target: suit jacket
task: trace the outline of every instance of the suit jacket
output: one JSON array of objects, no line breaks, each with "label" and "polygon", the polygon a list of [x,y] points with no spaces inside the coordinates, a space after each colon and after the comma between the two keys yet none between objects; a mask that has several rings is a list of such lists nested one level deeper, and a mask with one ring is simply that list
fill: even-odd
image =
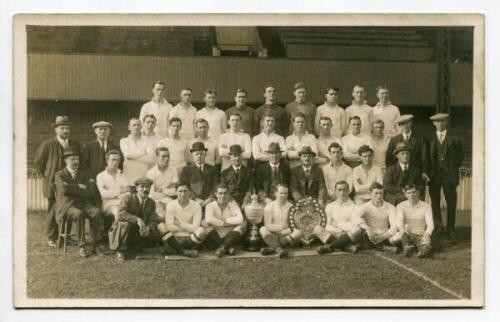
[{"label": "suit jacket", "polygon": [[[401,200],[405,200],[403,193],[403,189],[404,185],[409,184],[413,184],[420,191],[425,190],[425,184],[422,178],[420,169],[410,163],[407,172],[407,178],[406,182],[401,166],[400,166],[399,162],[387,168],[383,180],[383,185],[387,201],[394,204]],[[421,196],[422,200],[426,196]]]},{"label": "suit jacket", "polygon": [[429,144],[429,175],[432,180],[435,176],[439,175],[443,178],[447,178],[449,183],[457,186],[459,182],[459,169],[463,161],[462,145],[459,139],[450,135],[450,131],[448,130],[442,145],[444,156],[443,166],[441,168],[440,166],[438,154],[438,149],[439,141],[436,134],[434,135]]},{"label": "suit jacket", "polygon": [[233,167],[231,166],[223,171],[222,170],[220,181],[225,184],[229,187],[229,192],[239,205],[241,206],[243,202],[245,196],[247,192],[253,193],[254,185],[254,174],[252,170],[242,165],[239,172],[239,176],[237,177]]},{"label": "suit jacket", "polygon": [[[316,164],[312,164],[309,180],[307,180],[302,164],[292,169],[291,173],[290,186],[291,193],[294,200],[297,201],[305,197],[310,196],[324,202],[326,195],[326,188],[324,176],[322,171]],[[307,192],[306,191],[306,182],[308,183]]]},{"label": "suit jacket", "polygon": [[[43,193],[44,197],[49,198],[56,196],[52,188],[56,172],[65,168],[65,164],[62,158],[63,148],[57,139],[54,137],[41,143],[36,153],[34,161],[34,165],[36,169],[43,177]],[[70,139],[68,141],[68,145],[75,147],[80,151],[80,145],[76,142]]]},{"label": "suit jacket", "polygon": [[219,181],[219,176],[217,171],[215,167],[205,163],[203,166],[203,176],[199,169],[196,165],[192,164],[182,168],[180,179],[179,181],[188,185],[194,195],[194,199],[197,198],[204,200],[208,199],[210,197],[215,197],[215,188]]},{"label": "suit jacket", "polygon": [[[255,172],[255,188],[260,198],[264,198],[269,197],[273,193],[273,189],[276,189],[272,185],[272,170],[271,166],[268,161],[257,165]],[[290,172],[289,166],[282,161],[281,161],[278,168],[278,181],[287,185],[289,184]]]},{"label": "suit jacket", "polygon": [[[63,218],[69,208],[74,207],[81,209],[88,204],[94,204],[90,201],[96,196],[97,192],[95,181],[85,171],[77,170],[74,180],[68,169],[66,168],[55,173],[55,187],[56,193],[55,214],[58,221]],[[88,189],[81,189],[78,184],[84,184]]]},{"label": "suit jacket", "polygon": [[[82,154],[81,163],[83,168],[95,179],[98,174],[104,170],[106,166],[105,155],[106,151],[108,151],[112,149],[120,150],[119,146],[113,142],[108,140],[107,145],[107,150],[103,150],[99,142],[96,138],[96,140],[86,143],[82,149]],[[123,155],[121,155],[121,160],[119,168],[122,169],[123,159]]]},{"label": "suit jacket", "polygon": [[156,205],[154,200],[148,197],[145,202],[144,208],[141,212],[141,204],[139,199],[136,193],[128,193],[121,199],[119,207],[118,216],[118,221],[126,222],[137,223],[137,219],[140,218],[143,220],[146,225],[150,227],[151,231],[155,231],[157,223],[161,220],[156,213]]},{"label": "suit jacket", "polygon": [[[419,168],[424,173],[428,173],[428,153],[426,141],[421,137],[415,134],[414,130],[410,137],[408,144],[411,148],[410,161],[413,165]],[[399,134],[391,138],[389,142],[388,149],[386,155],[386,167],[392,166],[397,163],[397,159],[394,155],[394,151],[398,143],[404,142],[403,135]]]}]

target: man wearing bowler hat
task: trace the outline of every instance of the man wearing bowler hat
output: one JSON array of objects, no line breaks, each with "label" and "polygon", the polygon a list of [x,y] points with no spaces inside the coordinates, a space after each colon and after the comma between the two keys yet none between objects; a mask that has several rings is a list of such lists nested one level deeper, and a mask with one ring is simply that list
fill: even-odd
[{"label": "man wearing bowler hat", "polygon": [[58,229],[53,210],[53,206],[55,202],[54,178],[57,171],[62,170],[65,166],[62,156],[64,147],[73,147],[78,150],[80,149],[79,144],[69,138],[70,134],[70,122],[67,116],[57,116],[52,126],[56,134],[56,136],[41,143],[35,155],[34,164],[35,168],[43,177],[43,195],[48,201],[48,212],[46,228],[46,236],[49,247],[55,247],[58,233]]},{"label": "man wearing bowler hat", "polygon": [[395,205],[407,199],[403,191],[403,187],[407,185],[414,185],[422,196],[425,191],[425,185],[419,168],[412,163],[411,154],[412,148],[408,144],[401,142],[396,147],[393,153],[398,161],[387,169],[383,179],[383,186],[385,193],[385,200],[394,205]]},{"label": "man wearing bowler hat", "polygon": [[298,153],[302,164],[292,169],[291,173],[290,186],[291,194],[294,200],[297,201],[306,197],[311,197],[318,200],[321,206],[325,207],[326,189],[324,176],[322,170],[313,161],[316,155],[316,153],[312,150],[310,146],[304,146]]},{"label": "man wearing bowler hat", "polygon": [[54,206],[55,216],[57,221],[61,226],[63,220],[74,221],[76,225],[78,239],[79,253],[80,257],[87,257],[89,254],[85,248],[85,219],[89,219],[91,236],[93,241],[92,248],[92,252],[96,254],[103,253],[104,249],[101,243],[102,213],[91,201],[95,196],[96,188],[95,180],[88,175],[85,171],[80,170],[80,151],[74,147],[68,147],[64,149],[62,157],[66,165],[64,169],[59,171],[55,174],[56,202]]},{"label": "man wearing bowler hat", "polygon": [[149,197],[152,181],[146,177],[140,177],[134,181],[136,192],[129,193],[122,198],[120,203],[118,215],[118,220],[114,223],[109,232],[109,239],[110,249],[116,251],[118,261],[123,261],[134,252],[140,252],[144,246],[154,246],[160,239],[160,233],[158,230],[158,224],[163,221],[157,216],[155,202]]},{"label": "man wearing bowler hat", "polygon": [[[82,169],[86,170],[92,178],[94,178],[105,169],[106,165],[105,155],[108,150],[116,150],[120,151],[119,146],[113,142],[109,141],[109,137],[112,129],[112,124],[105,121],[100,121],[93,124],[93,128],[96,135],[96,139],[85,144],[82,149]],[[122,166],[122,162],[121,160],[119,167],[121,170]]]},{"label": "man wearing bowler hat", "polygon": [[221,173],[221,182],[229,187],[229,193],[233,199],[237,202],[240,207],[244,204],[250,202],[250,196],[254,188],[254,178],[253,171],[242,164],[242,156],[243,150],[241,146],[237,144],[229,146],[229,154],[231,161],[231,165]]},{"label": "man wearing bowler hat", "polygon": [[264,162],[257,164],[255,172],[255,189],[261,200],[268,204],[277,198],[277,186],[280,184],[284,184],[288,186],[290,174],[290,170],[281,157],[283,152],[278,142],[271,142],[265,152],[269,155],[270,160],[268,162]]},{"label": "man wearing bowler hat", "polygon": [[440,206],[441,202],[441,187],[443,190],[447,208],[446,235],[453,240],[456,238],[455,233],[455,218],[457,198],[457,194],[456,190],[459,183],[459,169],[462,163],[463,159],[462,145],[459,139],[453,136],[448,129],[448,124],[449,114],[440,113],[433,115],[430,119],[437,130],[430,142],[430,176],[429,191],[431,199],[432,209],[435,225],[442,228],[441,210]]},{"label": "man wearing bowler hat", "polygon": [[203,142],[194,142],[190,150],[193,162],[182,169],[179,182],[182,184],[187,184],[192,192],[192,199],[199,203],[203,208],[210,202],[215,200],[215,187],[219,181],[218,173],[215,167],[205,163],[205,159],[207,150]]}]

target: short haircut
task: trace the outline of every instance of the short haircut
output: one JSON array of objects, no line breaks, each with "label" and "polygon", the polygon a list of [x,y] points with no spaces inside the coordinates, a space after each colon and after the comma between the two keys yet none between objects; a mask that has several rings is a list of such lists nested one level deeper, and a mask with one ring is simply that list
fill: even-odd
[{"label": "short haircut", "polygon": [[362,85],[356,84],[353,86],[353,90],[357,87],[363,90],[365,90],[365,87]]},{"label": "short haircut", "polygon": [[197,120],[196,118],[195,125],[198,125],[199,123],[203,123],[207,125],[208,127],[209,125],[209,124],[207,120],[203,118],[198,118]]},{"label": "short haircut", "polygon": [[105,154],[105,160],[108,161],[109,157],[109,156],[114,155],[118,155],[121,161],[121,154],[119,150],[115,149],[110,149],[112,150],[108,150]]},{"label": "short haircut", "polygon": [[289,189],[288,185],[282,182],[281,182],[277,184],[277,188],[282,187],[280,188]]},{"label": "short haircut", "polygon": [[169,147],[163,146],[159,146],[161,147],[157,147],[155,151],[156,155],[159,155],[160,152],[165,151],[170,153],[169,149],[167,148]]},{"label": "short haircut", "polygon": [[293,113],[292,120],[294,122],[296,121],[294,120],[298,117],[303,118],[305,121],[306,117],[303,113],[299,112],[298,112],[294,114]]},{"label": "short haircut", "polygon": [[152,88],[153,88],[157,85],[161,85],[165,86],[165,83],[163,81],[159,80],[158,80],[154,82]]},{"label": "short haircut", "polygon": [[229,191],[229,187],[225,184],[224,183],[220,183],[216,185],[216,190],[215,188],[216,193],[219,189],[225,189]]},{"label": "short haircut", "polygon": [[175,185],[175,189],[176,191],[181,187],[187,187],[189,191],[191,190],[188,182],[184,181],[180,182],[179,182]]},{"label": "short haircut", "polygon": [[276,91],[276,87],[272,84],[266,84],[264,87],[264,93],[268,87],[269,89],[270,87],[275,89]]},{"label": "short haircut", "polygon": [[385,124],[383,120],[379,118],[375,119],[372,123],[372,128],[373,126],[373,125],[378,124],[382,124],[383,127],[385,127]]},{"label": "short haircut", "polygon": [[329,153],[333,147],[334,148],[341,150],[339,151],[342,151],[342,147],[339,143],[335,142],[334,142],[330,144],[328,148]]},{"label": "short haircut", "polygon": [[384,189],[382,185],[378,182],[374,182],[370,185],[369,190],[372,191],[376,189],[382,190]]},{"label": "short haircut", "polygon": [[240,93],[244,93],[246,97],[247,94],[247,91],[246,90],[242,88],[238,88],[236,91],[235,96]]},{"label": "short haircut", "polygon": [[236,116],[239,117],[240,121],[242,119],[241,115],[239,113],[235,112],[233,114],[232,112],[229,116],[229,120],[232,116]]},{"label": "short haircut", "polygon": [[321,117],[320,118],[319,122],[324,121],[329,121],[331,125],[333,123],[331,118],[327,116],[323,116]]},{"label": "short haircut", "polygon": [[366,145],[362,145],[358,150],[358,154],[361,156],[363,153],[370,152],[373,156],[373,149],[369,146],[365,144]]},{"label": "short haircut", "polygon": [[146,114],[143,118],[142,122],[143,121],[144,123],[147,118],[151,118],[155,120],[156,122],[157,120],[157,118],[152,114]]},{"label": "short haircut", "polygon": [[302,82],[298,82],[294,84],[294,91],[300,89],[304,89],[308,90],[307,89],[306,85]]},{"label": "short haircut", "polygon": [[412,189],[416,189],[416,188],[415,184],[407,184],[403,187],[403,191],[407,191]]},{"label": "short haircut", "polygon": [[204,91],[204,96],[207,96],[209,94],[213,94],[217,96],[217,92],[213,89],[209,88]]},{"label": "short haircut", "polygon": [[130,125],[132,121],[139,121],[140,123],[140,120],[138,118],[134,117],[130,119],[128,125]]},{"label": "short haircut", "polygon": [[271,113],[273,112],[268,111],[266,112],[265,113],[262,118],[263,119],[267,117],[274,118],[272,119],[276,120],[276,118],[274,114]]},{"label": "short haircut", "polygon": [[387,90],[389,90],[387,86],[385,85],[379,85],[381,86],[377,86],[375,90],[377,94],[380,90],[384,89]]},{"label": "short haircut", "polygon": [[357,115],[352,115],[354,116],[350,116],[349,119],[348,123],[350,124],[352,120],[359,120],[361,123],[361,118]]},{"label": "short haircut", "polygon": [[182,88],[180,92],[185,91],[191,91],[192,93],[192,89],[189,87],[184,87],[186,88]]},{"label": "short haircut", "polygon": [[344,185],[348,188],[349,188],[349,184],[344,180],[339,180],[341,181],[337,181],[334,186],[336,189],[338,185]]},{"label": "short haircut", "polygon": [[172,117],[171,119],[170,117],[169,124],[170,125],[171,125],[175,122],[179,122],[181,125],[182,127],[182,120],[180,118],[176,117]]},{"label": "short haircut", "polygon": [[331,86],[327,88],[326,87],[324,94],[327,94],[330,90],[334,90],[335,92],[339,92],[339,88],[335,86]]}]

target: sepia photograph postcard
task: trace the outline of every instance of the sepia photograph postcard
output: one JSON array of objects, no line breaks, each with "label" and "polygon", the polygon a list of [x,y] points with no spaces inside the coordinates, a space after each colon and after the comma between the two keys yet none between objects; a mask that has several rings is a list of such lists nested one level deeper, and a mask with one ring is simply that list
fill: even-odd
[{"label": "sepia photograph postcard", "polygon": [[485,286],[485,163],[484,14],[19,14],[14,17],[13,47],[14,185],[13,206],[14,308],[169,308],[432,307],[483,307]]}]

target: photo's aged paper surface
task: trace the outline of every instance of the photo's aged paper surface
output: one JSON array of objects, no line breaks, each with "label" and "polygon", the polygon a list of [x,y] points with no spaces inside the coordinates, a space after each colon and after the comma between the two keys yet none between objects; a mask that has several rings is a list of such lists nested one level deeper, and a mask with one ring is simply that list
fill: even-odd
[{"label": "photo's aged paper surface", "polygon": [[[14,201],[14,303],[17,308],[40,307],[341,307],[481,307],[484,303],[484,16],[476,14],[271,14],[83,15],[41,15],[17,15],[14,20]],[[344,69],[340,77],[352,77],[352,73],[359,73],[361,84],[370,84],[371,70],[379,70],[405,93],[399,95],[392,91],[396,105],[398,97],[406,97],[405,108],[413,113],[412,106],[423,106],[439,98],[419,98],[419,93],[439,95],[429,81],[437,79],[442,71],[434,64],[412,66],[387,58],[376,60],[330,61],[320,58],[313,60],[290,59],[291,63],[265,57],[269,54],[250,50],[250,57],[239,57],[241,50],[212,48],[222,62],[205,57],[194,57],[192,61],[200,71],[211,71],[211,75],[198,75],[194,72],[181,80],[169,78],[169,73],[183,76],[184,57],[174,56],[167,58],[149,52],[134,53],[119,51],[115,54],[102,55],[85,49],[89,43],[98,42],[93,36],[103,26],[130,27],[262,26],[271,27],[362,27],[366,30],[386,27],[401,28],[402,39],[393,39],[394,46],[404,46],[397,42],[415,37],[415,48],[426,47],[423,40],[406,32],[404,28],[471,27],[473,31],[472,57],[470,69],[451,66],[450,86],[471,94],[473,99],[460,97],[448,105],[459,105],[469,100],[472,110],[471,140],[467,143],[471,159],[469,172],[472,189],[463,194],[470,204],[470,243],[464,251],[462,246],[450,246],[458,252],[470,252],[470,278],[470,285],[459,285],[434,277],[434,269],[442,258],[411,262],[381,253],[369,254],[375,264],[363,273],[377,280],[385,266],[405,285],[415,285],[416,294],[402,296],[401,289],[380,291],[381,296],[352,297],[356,292],[347,291],[331,298],[319,294],[311,295],[292,294],[279,291],[305,282],[309,277],[259,275],[259,269],[266,269],[274,274],[286,274],[288,268],[303,265],[308,269],[307,257],[297,257],[276,263],[269,259],[223,259],[215,265],[222,271],[228,267],[252,266],[252,274],[242,275],[238,281],[211,280],[208,272],[198,271],[198,278],[188,283],[182,282],[182,276],[164,292],[151,285],[145,290],[138,287],[135,293],[122,284],[124,294],[109,296],[103,291],[80,293],[79,280],[101,282],[95,272],[103,268],[99,258],[80,259],[74,251],[63,254],[57,250],[36,246],[42,243],[42,229],[29,221],[34,217],[38,225],[45,225],[46,210],[35,215],[27,208],[30,202],[30,153],[40,141],[36,136],[34,114],[43,115],[46,107],[50,117],[39,117],[49,129],[55,113],[69,113],[85,105],[97,110],[110,104],[136,107],[137,118],[141,104],[149,99],[151,83],[161,76],[165,80],[168,94],[177,102],[178,91],[184,87],[194,87],[198,108],[204,107],[201,94],[205,88],[215,87],[220,96],[232,99],[236,88],[254,81],[259,83],[259,90],[267,83],[286,83],[287,88],[280,88],[280,102],[291,101],[292,87],[308,69],[324,65],[324,73],[309,82],[309,88],[315,100],[323,99],[323,89],[332,84],[344,84],[333,72]],[[47,54],[34,47],[28,48],[28,29],[33,26],[96,27],[93,31],[68,41],[68,34],[60,33],[61,39],[81,49],[79,54],[60,52],[62,47]],[[139,273],[151,272],[151,276],[168,271],[184,272],[199,269],[195,261],[159,261],[145,260],[108,265],[108,273],[133,281]],[[253,289],[256,283],[267,283],[266,278],[276,278],[279,282],[266,291],[265,299],[254,295],[245,298],[231,297],[230,289]],[[57,274],[73,274],[67,285],[41,294],[35,290],[38,283],[60,283]],[[124,39],[119,40],[136,49],[170,41],[167,37],[162,40],[158,30],[156,36],[139,38],[143,45]],[[55,265],[35,277],[30,275],[29,266],[51,258]],[[211,281],[217,296],[205,296],[202,290],[185,292],[186,288],[196,289],[203,281]],[[64,265],[70,257],[81,266],[81,271],[68,272],[57,265]],[[341,92],[344,107],[350,104],[350,90],[356,83],[346,83]],[[278,65],[293,66],[289,74],[270,73],[268,69],[284,70]],[[247,75],[235,75],[230,71],[239,69],[239,64],[248,64]],[[83,113],[76,123],[101,121]],[[263,102],[262,92],[252,93],[247,96],[254,102]],[[302,31],[291,29],[288,39],[297,39]],[[100,87],[106,83],[119,83],[111,90]],[[101,284],[114,288],[117,284],[103,279]],[[396,81],[393,73],[410,71]],[[310,40],[310,44],[321,44],[323,36]],[[58,291],[66,287],[72,289],[69,296]],[[28,239],[35,229],[41,238]],[[377,46],[377,36],[374,32],[373,47]],[[218,292],[228,289],[227,298]],[[332,263],[342,256],[333,254]],[[325,276],[323,287],[331,282]],[[128,268],[135,271],[121,276]],[[168,88],[174,82],[178,88]],[[120,124],[122,130],[126,131],[126,125]],[[375,83],[370,94],[373,98]],[[288,55],[293,55],[290,45]],[[100,45],[112,47],[112,43]],[[466,90],[469,82],[472,90]],[[334,280],[336,272],[330,273]]]}]

